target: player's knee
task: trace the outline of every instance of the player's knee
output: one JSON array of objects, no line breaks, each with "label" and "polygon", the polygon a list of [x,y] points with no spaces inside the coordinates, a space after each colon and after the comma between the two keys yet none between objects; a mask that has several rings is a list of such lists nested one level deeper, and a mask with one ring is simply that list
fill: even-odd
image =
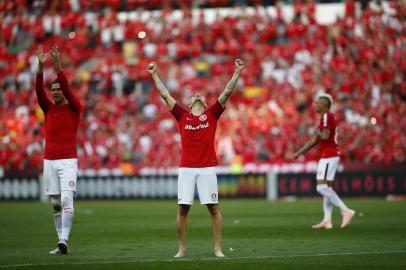
[{"label": "player's knee", "polygon": [[51,196],[50,200],[54,213],[58,213],[61,212],[62,207],[61,204],[61,200],[59,196]]},{"label": "player's knee", "polygon": [[179,205],[179,207],[178,212],[180,216],[187,216],[190,208],[190,205]]},{"label": "player's knee", "polygon": [[321,184],[317,185],[316,189],[318,193],[324,196],[327,191],[328,187],[326,184]]},{"label": "player's knee", "polygon": [[73,202],[73,195],[72,193],[68,193],[66,194],[62,194],[61,199],[61,203],[63,210],[63,211],[67,211],[72,212],[74,211]]},{"label": "player's knee", "polygon": [[208,204],[207,207],[209,211],[212,216],[221,216],[221,214],[219,208],[217,204]]}]

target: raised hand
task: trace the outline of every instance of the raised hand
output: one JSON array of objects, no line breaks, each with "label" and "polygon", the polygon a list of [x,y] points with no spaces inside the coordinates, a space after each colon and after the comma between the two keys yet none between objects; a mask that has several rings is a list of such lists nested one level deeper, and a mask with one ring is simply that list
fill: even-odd
[{"label": "raised hand", "polygon": [[149,63],[147,69],[150,74],[153,74],[157,72],[157,64],[155,62],[151,62],[150,65]]},{"label": "raised hand", "polygon": [[151,62],[147,67],[147,71],[151,74],[156,86],[161,96],[167,105],[170,111],[171,110],[172,110],[176,103],[176,102],[170,94],[169,91],[159,77],[157,69],[157,65],[155,62]]},{"label": "raised hand", "polygon": [[233,75],[229,82],[227,84],[224,90],[221,94],[218,99],[220,103],[224,106],[236,85],[237,84],[240,73],[244,66],[244,62],[240,59],[236,59],[235,62],[235,70]]},{"label": "raised hand", "polygon": [[58,46],[57,48],[56,44],[54,44],[52,45],[51,56],[52,60],[55,65],[58,64],[59,64],[59,55]]},{"label": "raised hand", "polygon": [[59,59],[59,53],[58,48],[55,43],[54,45],[53,43],[51,51],[51,58],[57,72],[58,73],[62,71],[61,64],[60,66]]},{"label": "raised hand", "polygon": [[37,52],[36,52],[39,62],[39,63],[42,67],[45,63],[46,61],[46,55],[43,51],[43,46],[41,45],[39,45],[37,49]]},{"label": "raised hand", "polygon": [[240,59],[236,59],[235,62],[235,70],[237,71],[241,71],[244,67],[244,62]]}]

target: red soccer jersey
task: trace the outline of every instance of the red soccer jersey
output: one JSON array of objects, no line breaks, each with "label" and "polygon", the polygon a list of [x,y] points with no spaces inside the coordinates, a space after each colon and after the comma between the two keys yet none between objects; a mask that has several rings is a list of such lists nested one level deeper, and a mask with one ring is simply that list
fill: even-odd
[{"label": "red soccer jersey", "polygon": [[215,136],[218,120],[224,110],[224,108],[218,100],[216,103],[206,110],[199,116],[196,116],[180,106],[176,103],[174,107],[171,111],[178,123],[180,131],[182,148],[181,153],[181,160],[180,167],[209,167],[216,166],[218,163],[214,145]]},{"label": "red soccer jersey", "polygon": [[58,106],[56,105],[48,99],[43,87],[43,73],[37,73],[36,84],[36,92],[39,104],[45,115],[45,152],[44,159],[53,160],[60,159],[77,158],[76,145],[76,136],[80,117],[81,105],[77,98],[73,94],[70,89],[66,78],[62,71],[57,74],[61,89],[68,102],[68,103],[62,106]]},{"label": "red soccer jersey", "polygon": [[317,139],[320,148],[319,153],[320,158],[326,158],[339,156],[339,152],[337,142],[337,124],[333,114],[329,112],[328,112],[324,114],[323,114],[320,121],[318,129],[321,131],[324,129],[326,129],[330,130],[330,134],[328,140],[326,141],[321,140],[319,136]]}]

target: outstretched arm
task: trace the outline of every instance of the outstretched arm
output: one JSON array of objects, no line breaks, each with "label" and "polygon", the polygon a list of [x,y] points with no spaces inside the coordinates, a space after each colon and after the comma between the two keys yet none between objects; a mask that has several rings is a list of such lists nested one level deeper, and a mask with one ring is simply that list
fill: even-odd
[{"label": "outstretched arm", "polygon": [[221,103],[224,107],[228,99],[236,85],[242,69],[243,69],[244,65],[244,62],[240,59],[236,59],[235,62],[235,70],[233,75],[231,79],[228,83],[226,87],[218,99],[220,103]]},{"label": "outstretched arm", "polygon": [[37,49],[38,65],[38,69],[36,79],[36,92],[39,105],[44,113],[47,109],[48,99],[43,87],[43,68],[46,61],[46,56],[43,51],[43,46],[39,45]]},{"label": "outstretched arm", "polygon": [[292,155],[291,158],[292,159],[296,160],[299,156],[305,153],[315,146],[316,144],[317,146],[317,139],[318,135],[317,133],[314,137],[299,150]]},{"label": "outstretched arm", "polygon": [[160,94],[163,99],[167,105],[170,111],[173,109],[176,103],[176,102],[170,94],[168,89],[167,88],[161,80],[158,74],[157,65],[155,62],[153,62],[149,64],[147,69],[148,71],[151,75]]},{"label": "outstretched arm", "polygon": [[64,95],[69,103],[69,106],[75,111],[80,112],[81,110],[81,105],[79,101],[75,96],[70,89],[69,84],[62,70],[61,66],[59,62],[59,52],[57,46],[54,44],[52,47],[51,55],[54,66],[57,73],[58,81],[60,82],[61,88],[62,91]]}]

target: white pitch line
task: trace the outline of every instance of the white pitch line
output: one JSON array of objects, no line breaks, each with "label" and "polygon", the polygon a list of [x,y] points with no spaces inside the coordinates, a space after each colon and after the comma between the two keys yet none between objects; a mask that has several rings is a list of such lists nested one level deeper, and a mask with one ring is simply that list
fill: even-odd
[{"label": "white pitch line", "polygon": [[406,253],[406,250],[391,250],[387,251],[376,251],[354,252],[330,253],[303,254],[283,255],[254,256],[231,257],[219,258],[214,257],[206,258],[194,258],[162,259],[130,260],[104,261],[99,262],[95,261],[80,262],[76,262],[68,263],[70,262],[54,263],[22,264],[0,265],[0,268],[20,267],[43,266],[73,265],[100,264],[109,264],[132,263],[142,263],[165,262],[173,262],[196,261],[209,261],[232,260],[243,260],[258,259],[293,258],[320,257],[335,256],[342,256],[365,255],[376,255],[389,254]]}]

